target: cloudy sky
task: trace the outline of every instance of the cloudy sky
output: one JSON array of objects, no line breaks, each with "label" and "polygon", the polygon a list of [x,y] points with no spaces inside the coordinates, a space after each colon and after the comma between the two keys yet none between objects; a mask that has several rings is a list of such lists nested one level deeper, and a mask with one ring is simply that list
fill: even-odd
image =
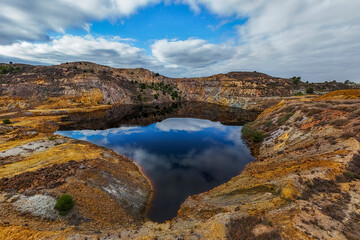
[{"label": "cloudy sky", "polygon": [[168,76],[179,77],[202,76],[233,71],[258,71],[282,77],[302,76],[303,80],[316,81],[336,80],[341,81],[348,80],[360,82],[360,0],[164,0],[51,0],[0,0],[0,62],[17,62],[39,64],[57,64],[63,62],[85,60],[116,67],[143,67]]}]

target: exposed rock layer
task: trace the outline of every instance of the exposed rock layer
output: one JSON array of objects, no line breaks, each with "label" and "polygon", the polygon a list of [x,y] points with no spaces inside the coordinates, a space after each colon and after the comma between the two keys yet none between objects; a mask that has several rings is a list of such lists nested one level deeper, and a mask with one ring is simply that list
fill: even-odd
[{"label": "exposed rock layer", "polygon": [[156,224],[148,222],[135,231],[122,231],[111,236],[134,239],[175,239],[179,237],[185,239],[348,239],[355,240],[360,236],[360,123],[360,90],[350,90],[331,93],[319,98],[283,101],[261,114],[257,120],[245,127],[266,134],[262,143],[255,143],[251,134],[247,135],[257,160],[249,164],[243,172],[226,183],[208,192],[189,197],[182,205],[176,218],[166,224]]},{"label": "exposed rock layer", "polygon": [[[228,237],[244,239],[356,239],[360,235],[359,218],[360,201],[359,190],[359,104],[360,94],[359,90],[340,91],[320,97],[290,97],[295,92],[307,88],[306,84],[297,85],[286,79],[275,78],[259,73],[232,73],[197,79],[170,79],[143,69],[115,69],[83,62],[46,67],[22,65],[22,71],[1,76],[0,118],[11,118],[12,124],[0,126],[0,181],[1,185],[0,204],[0,235],[2,239],[76,238],[81,239],[101,237],[105,239],[224,239]],[[80,121],[82,116],[90,116],[94,119],[108,119],[117,109],[107,104],[147,104],[180,101],[172,95],[175,90],[183,100],[200,101],[260,110],[272,104],[277,104],[266,110],[248,127],[265,135],[265,140],[260,144],[252,135],[248,135],[254,154],[258,160],[248,165],[244,171],[230,181],[208,192],[190,197],[184,202],[176,218],[164,224],[144,222],[144,211],[151,192],[149,183],[132,161],[111,151],[86,142],[60,137],[54,137],[53,133],[61,126]],[[58,196],[66,192],[74,196],[76,207],[67,217],[61,218],[47,209]],[[326,91],[350,86],[338,84],[311,85],[317,90]],[[151,87],[151,82],[169,84],[172,89]],[[140,83],[147,83],[145,88],[140,87]],[[281,97],[286,100],[279,103]]]},{"label": "exposed rock layer", "polygon": [[[179,101],[205,102],[247,109],[254,109],[263,110],[266,101],[270,105],[276,103],[279,97],[289,97],[300,91],[302,92],[311,87],[320,92],[326,92],[334,90],[357,87],[354,85],[340,83],[307,84],[301,82],[296,84],[290,79],[279,78],[256,72],[233,72],[200,78],[168,78],[144,69],[117,69],[86,62],[77,62],[51,66],[12,65],[20,68],[20,70],[1,75],[1,82],[0,96],[12,97],[6,103],[4,98],[0,109],[25,108],[30,106],[43,105],[43,108],[53,109],[71,105],[81,106],[87,103],[92,105],[107,104],[143,104]],[[17,97],[16,103],[13,97]],[[44,106],[46,100],[48,104]]]},{"label": "exposed rock layer", "polygon": [[[149,182],[132,160],[126,158],[110,150],[85,142],[52,134],[60,127],[63,116],[23,116],[25,112],[18,112],[11,116],[11,124],[0,124],[0,239],[38,239],[48,235],[63,237],[66,232],[90,231],[95,232],[142,224],[145,218],[145,214],[152,190]],[[54,209],[54,203],[59,196],[65,193],[69,194],[75,199],[75,207],[66,217],[61,217]],[[80,108],[76,111],[82,111],[86,112],[89,110]]]}]

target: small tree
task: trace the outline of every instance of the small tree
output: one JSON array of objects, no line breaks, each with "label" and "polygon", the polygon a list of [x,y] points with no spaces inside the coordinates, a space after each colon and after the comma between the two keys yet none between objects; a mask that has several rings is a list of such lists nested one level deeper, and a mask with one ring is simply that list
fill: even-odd
[{"label": "small tree", "polygon": [[264,140],[264,136],[262,132],[256,131],[258,132],[255,132],[252,139],[255,143],[259,143],[263,141]]},{"label": "small tree", "polygon": [[74,207],[75,203],[73,199],[70,195],[66,194],[62,194],[57,200],[57,202],[55,206],[54,207],[59,213],[62,216],[66,215],[70,210]]},{"label": "small tree", "polygon": [[146,89],[147,87],[148,86],[144,83],[141,83],[139,87],[141,88],[139,89]]},{"label": "small tree", "polygon": [[3,120],[3,124],[11,124],[11,123],[10,119],[6,118],[4,119]]},{"label": "small tree", "polygon": [[306,91],[307,94],[314,94],[314,90],[311,86],[310,88],[307,88]]},{"label": "small tree", "polygon": [[292,82],[296,85],[298,85],[301,81],[301,77],[297,77],[295,76],[291,78]]}]

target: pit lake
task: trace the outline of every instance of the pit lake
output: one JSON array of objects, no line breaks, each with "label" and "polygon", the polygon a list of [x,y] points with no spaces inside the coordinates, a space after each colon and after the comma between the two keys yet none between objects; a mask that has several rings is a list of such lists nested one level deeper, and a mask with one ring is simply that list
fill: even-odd
[{"label": "pit lake", "polygon": [[55,132],[58,134],[80,140],[84,140],[113,150],[134,160],[150,180],[153,186],[154,192],[150,208],[147,216],[151,221],[163,222],[176,216],[178,209],[188,196],[207,191],[228,181],[242,171],[247,164],[253,160],[248,147],[241,138],[241,126],[233,126],[225,125],[217,121],[193,118],[175,118],[166,118],[146,126],[138,125],[121,125],[117,127],[103,130],[69,130]]}]

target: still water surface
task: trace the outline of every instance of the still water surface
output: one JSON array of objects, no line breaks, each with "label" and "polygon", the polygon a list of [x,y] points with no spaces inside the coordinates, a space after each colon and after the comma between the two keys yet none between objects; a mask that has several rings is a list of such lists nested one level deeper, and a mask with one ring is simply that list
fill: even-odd
[{"label": "still water surface", "polygon": [[134,160],[151,180],[154,188],[154,194],[151,208],[148,213],[150,220],[162,222],[175,216],[181,204],[188,196],[207,191],[229,180],[240,172],[246,164],[253,160],[248,148],[244,143],[241,137],[241,126],[227,126],[220,123],[207,120],[191,118],[170,118],[145,126],[124,126],[103,130],[88,130],[58,131],[57,134],[81,140],[85,140],[104,147],[109,148]]}]

